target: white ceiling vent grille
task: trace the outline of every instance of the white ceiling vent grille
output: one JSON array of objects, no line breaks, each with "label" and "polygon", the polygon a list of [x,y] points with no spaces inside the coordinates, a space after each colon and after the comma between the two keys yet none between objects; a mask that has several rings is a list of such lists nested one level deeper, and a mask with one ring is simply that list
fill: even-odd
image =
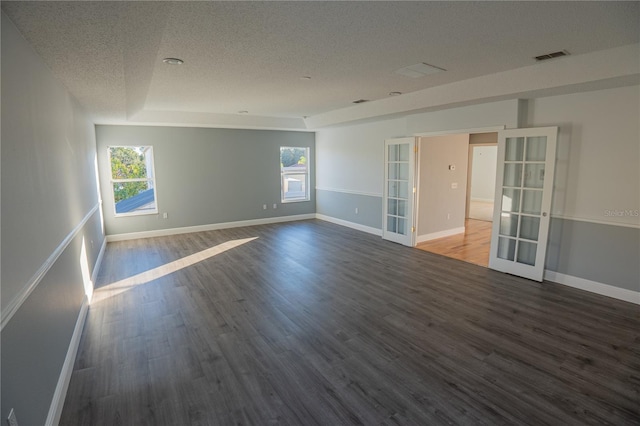
[{"label": "white ceiling vent grille", "polygon": [[412,78],[417,78],[441,72],[446,71],[445,69],[437,67],[424,63],[420,63],[413,65],[409,66],[396,70],[395,73]]}]

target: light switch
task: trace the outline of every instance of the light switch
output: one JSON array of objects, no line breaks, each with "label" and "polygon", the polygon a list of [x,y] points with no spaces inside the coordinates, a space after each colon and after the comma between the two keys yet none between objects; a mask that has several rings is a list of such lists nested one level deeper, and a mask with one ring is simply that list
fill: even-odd
[{"label": "light switch", "polygon": [[451,184],[451,189],[457,189],[458,187],[458,183],[456,182],[452,183]]}]

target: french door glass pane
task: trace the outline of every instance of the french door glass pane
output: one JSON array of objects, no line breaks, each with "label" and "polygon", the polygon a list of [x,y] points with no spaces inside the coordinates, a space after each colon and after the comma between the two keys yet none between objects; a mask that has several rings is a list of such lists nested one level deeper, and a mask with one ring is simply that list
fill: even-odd
[{"label": "french door glass pane", "polygon": [[395,197],[397,198],[399,194],[399,183],[396,181],[389,181],[388,184],[388,196],[391,197]]},{"label": "french door glass pane", "polygon": [[388,166],[388,178],[391,179],[398,179],[399,175],[399,164],[397,163],[389,163]]},{"label": "french door glass pane", "polygon": [[522,216],[521,221],[519,235],[520,238],[536,241],[538,240],[538,236],[540,224],[540,218],[538,217]]},{"label": "french door glass pane", "polygon": [[515,237],[517,234],[518,219],[518,215],[509,213],[502,212],[500,220],[500,235],[510,236]]},{"label": "french door glass pane", "polygon": [[523,195],[522,212],[528,214],[535,214],[539,215],[541,213],[542,197],[543,194],[542,191],[532,190],[524,190]]},{"label": "french door glass pane", "polygon": [[389,198],[387,201],[388,206],[387,211],[388,214],[393,215],[397,215],[398,211],[398,200]]},{"label": "french door glass pane", "polygon": [[523,161],[524,143],[524,137],[518,137],[516,138],[506,138],[506,146],[505,161]]},{"label": "french door glass pane", "polygon": [[518,212],[520,201],[520,191],[521,190],[517,189],[503,188],[502,205],[501,210],[504,211],[514,212]]},{"label": "french door glass pane", "polygon": [[399,165],[398,178],[401,180],[408,180],[409,176],[409,164],[407,163],[400,163]]},{"label": "french door glass pane", "polygon": [[388,196],[396,198],[407,199],[408,197],[408,183],[399,181],[389,181],[388,186]]},{"label": "french door glass pane", "polygon": [[545,164],[525,164],[524,187],[529,188],[542,188],[544,181]]},{"label": "french door glass pane", "polygon": [[527,137],[526,161],[545,161],[546,149],[546,137],[542,136],[542,137]]},{"label": "french door glass pane", "polygon": [[407,233],[407,229],[406,223],[408,222],[404,219],[398,218],[397,221],[398,225],[397,226],[397,233],[402,235],[406,235]]},{"label": "french door glass pane", "polygon": [[388,148],[388,161],[398,161],[399,157],[399,145],[389,145]]},{"label": "french door glass pane", "polygon": [[397,203],[397,215],[402,217],[406,217],[407,215],[407,201],[405,200],[398,200]]},{"label": "french door glass pane", "polygon": [[500,237],[498,241],[498,250],[497,257],[503,259],[510,260],[514,260],[515,255],[515,251],[516,241],[511,239]]},{"label": "french door glass pane", "polygon": [[523,241],[520,241],[518,245],[518,253],[517,260],[518,262],[530,265],[534,265],[536,257],[537,244]]},{"label": "french door glass pane", "polygon": [[397,232],[397,219],[394,217],[389,216],[387,219],[387,231],[395,233]]},{"label": "french door glass pane", "polygon": [[399,161],[404,161],[408,162],[410,159],[410,148],[409,144],[400,144],[399,147]]},{"label": "french door glass pane", "polygon": [[522,182],[522,163],[507,163],[504,167],[504,171],[503,186],[512,187],[520,187]]}]

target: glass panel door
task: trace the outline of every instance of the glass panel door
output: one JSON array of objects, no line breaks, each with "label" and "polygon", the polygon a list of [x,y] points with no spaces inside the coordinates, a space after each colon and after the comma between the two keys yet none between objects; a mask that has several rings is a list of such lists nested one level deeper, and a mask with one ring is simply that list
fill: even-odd
[{"label": "glass panel door", "polygon": [[499,133],[498,154],[498,178],[496,184],[496,197],[489,268],[540,281],[543,277],[547,238],[550,218],[549,213],[552,193],[557,131],[557,127],[546,128],[505,130]]},{"label": "glass panel door", "polygon": [[413,210],[415,193],[414,188],[415,156],[415,149],[416,145],[415,138],[407,138],[393,139],[385,141],[385,172],[383,238],[409,246],[414,246],[414,235]]}]

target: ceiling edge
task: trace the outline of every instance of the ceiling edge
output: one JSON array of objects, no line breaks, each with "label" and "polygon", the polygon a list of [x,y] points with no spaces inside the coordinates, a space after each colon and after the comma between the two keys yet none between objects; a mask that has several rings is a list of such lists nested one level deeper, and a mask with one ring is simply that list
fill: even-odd
[{"label": "ceiling edge", "polygon": [[137,113],[128,119],[125,124],[120,121],[95,123],[99,124],[140,125],[168,126],[191,127],[222,128],[245,129],[277,130],[300,131],[309,131],[306,126],[303,118],[262,116],[248,115],[207,113],[176,111],[158,111],[142,110]]},{"label": "ceiling edge", "polygon": [[505,99],[525,97],[542,94],[549,95],[570,93],[575,91],[594,90],[624,84],[634,84],[640,75],[640,64],[637,59],[640,51],[640,44],[633,44],[582,55],[570,56],[517,69],[474,78],[439,86],[399,96],[366,103],[309,117],[304,121],[309,129],[316,129],[349,123],[435,110]]}]

